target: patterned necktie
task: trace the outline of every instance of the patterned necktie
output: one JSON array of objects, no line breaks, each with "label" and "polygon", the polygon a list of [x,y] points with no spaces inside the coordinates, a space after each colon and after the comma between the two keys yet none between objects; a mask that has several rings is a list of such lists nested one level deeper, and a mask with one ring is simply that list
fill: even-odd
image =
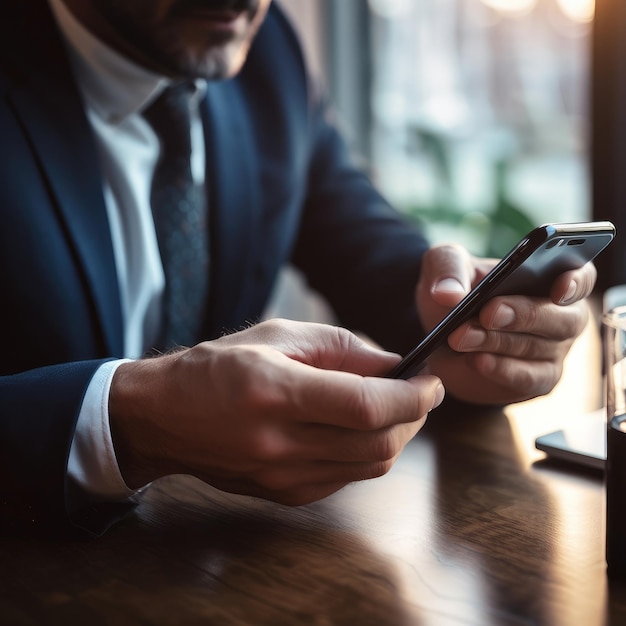
[{"label": "patterned necktie", "polygon": [[153,179],[150,199],[157,237],[166,280],[161,346],[166,349],[176,345],[192,345],[197,342],[206,310],[208,291],[208,268],[209,260],[206,201],[193,181],[191,166],[191,141],[190,106],[194,90],[193,85],[182,83],[168,88],[144,113],[160,141],[161,148]]}]

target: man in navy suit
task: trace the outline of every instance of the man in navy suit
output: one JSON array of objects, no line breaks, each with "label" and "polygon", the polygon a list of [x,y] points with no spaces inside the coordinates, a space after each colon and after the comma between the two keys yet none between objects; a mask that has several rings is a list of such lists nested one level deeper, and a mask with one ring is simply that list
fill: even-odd
[{"label": "man in navy suit", "polygon": [[[350,482],[384,474],[446,393],[470,403],[505,403],[547,393],[560,378],[563,359],[588,318],[584,301],[595,283],[592,265],[558,278],[550,299],[499,297],[484,306],[480,319],[458,328],[429,373],[404,381],[383,378],[405,352],[486,273],[492,261],[475,259],[456,246],[429,247],[419,232],[393,211],[351,161],[324,102],[307,75],[295,35],[279,9],[264,0],[6,0],[0,32],[0,269],[4,336],[0,353],[0,521],[5,528],[78,528],[98,534],[129,508],[132,495],[160,475],[190,473],[218,488],[296,505],[322,498]],[[143,114],[164,90],[183,80],[193,85],[190,128],[193,183],[206,200],[210,257],[207,274],[208,302],[190,346],[151,358],[140,358],[157,347],[167,283],[150,207],[150,183],[160,154],[159,140]],[[258,323],[281,267],[289,261],[302,271],[311,285],[327,297],[344,327],[366,333],[385,349],[371,347],[344,328],[279,320]]]}]

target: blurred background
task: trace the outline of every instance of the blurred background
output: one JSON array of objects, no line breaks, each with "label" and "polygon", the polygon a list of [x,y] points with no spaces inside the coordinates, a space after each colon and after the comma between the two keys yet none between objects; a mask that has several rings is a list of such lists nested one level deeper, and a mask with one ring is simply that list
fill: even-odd
[{"label": "blurred background", "polygon": [[[296,23],[313,70],[329,91],[349,142],[389,201],[412,218],[420,221],[432,242],[458,241],[480,256],[503,256],[530,228],[548,221],[576,221],[594,218],[614,220],[620,232],[626,186],[626,8],[625,0],[278,0]],[[611,254],[602,257],[600,287],[626,282],[626,258],[621,246],[614,244]]]}]

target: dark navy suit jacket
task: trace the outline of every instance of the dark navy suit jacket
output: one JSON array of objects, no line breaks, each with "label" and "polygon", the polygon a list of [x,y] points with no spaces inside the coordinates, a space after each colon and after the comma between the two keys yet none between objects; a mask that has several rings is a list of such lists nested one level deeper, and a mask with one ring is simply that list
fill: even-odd
[{"label": "dark navy suit jacket", "polygon": [[[0,25],[0,295],[3,336],[0,345],[0,522],[1,526],[49,528],[68,526],[66,464],[76,419],[86,387],[102,360],[122,356],[122,320],[114,260],[93,138],[60,39],[45,0],[4,0]],[[366,332],[389,349],[406,352],[421,333],[412,302],[425,240],[386,204],[363,173],[354,167],[324,105],[311,88],[296,38],[280,11],[273,7],[253,46],[243,71],[233,80],[210,83],[203,111],[206,133],[212,263],[210,310],[202,338],[213,338],[260,318],[280,267],[289,261],[302,270],[312,286],[328,298],[343,325]],[[113,507],[86,506],[73,522],[96,531],[116,516]]]}]

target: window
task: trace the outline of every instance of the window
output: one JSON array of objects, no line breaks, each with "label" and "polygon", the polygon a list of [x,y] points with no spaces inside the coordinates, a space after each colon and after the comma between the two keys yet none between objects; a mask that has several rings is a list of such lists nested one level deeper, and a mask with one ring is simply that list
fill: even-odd
[{"label": "window", "polygon": [[342,117],[353,122],[352,135],[369,160],[376,181],[393,204],[422,221],[432,241],[455,239],[477,254],[501,256],[531,227],[546,221],[587,219],[591,213],[588,168],[588,98],[591,34],[594,0],[346,0],[328,3],[332,36],[331,86]]}]

